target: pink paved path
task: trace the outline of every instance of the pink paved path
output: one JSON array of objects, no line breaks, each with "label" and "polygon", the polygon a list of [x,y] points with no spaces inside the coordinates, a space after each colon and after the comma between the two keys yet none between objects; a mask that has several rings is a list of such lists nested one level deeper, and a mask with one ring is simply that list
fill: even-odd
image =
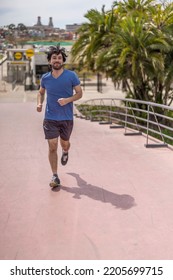
[{"label": "pink paved path", "polygon": [[173,259],[173,151],[167,148],[146,149],[144,145],[146,140],[143,136],[124,136],[124,129],[111,130],[108,125],[101,125],[80,119],[75,119],[75,125],[71,140],[71,149],[69,161],[67,166],[59,166],[59,175],[62,183],[61,190],[51,190],[49,184],[51,173],[47,156],[47,143],[44,139],[42,128],[42,121],[43,115],[36,112],[34,103],[30,102],[16,103],[0,103],[0,259],[45,259],[88,260],[97,259]]}]

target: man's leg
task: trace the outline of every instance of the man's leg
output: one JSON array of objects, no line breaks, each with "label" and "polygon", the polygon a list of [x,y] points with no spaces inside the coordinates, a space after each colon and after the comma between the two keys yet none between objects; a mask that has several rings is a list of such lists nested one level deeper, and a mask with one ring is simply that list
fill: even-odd
[{"label": "man's leg", "polygon": [[58,144],[58,138],[53,138],[55,139],[48,139],[49,150],[48,157],[49,155],[49,160],[52,171],[53,174],[57,174],[58,168],[58,156],[57,152]]},{"label": "man's leg", "polygon": [[66,141],[61,138],[60,139],[60,143],[62,148],[62,152],[61,163],[62,165],[66,165],[68,160],[68,153],[70,146],[70,142],[68,141]]},{"label": "man's leg", "polygon": [[69,147],[70,149],[70,144],[69,140],[67,141],[66,141],[61,138],[60,139],[60,143],[62,148],[65,153],[68,153]]},{"label": "man's leg", "polygon": [[51,181],[49,185],[53,188],[58,186],[60,185],[60,181],[58,177],[57,170],[58,172],[58,156],[57,152],[58,144],[58,138],[53,138],[55,139],[50,139],[48,140],[49,148],[49,160],[53,175]]},{"label": "man's leg", "polygon": [[70,121],[64,121],[62,124],[60,134],[60,143],[62,148],[62,152],[61,163],[62,165],[66,165],[66,164],[68,160],[68,152],[70,148],[70,141],[69,143],[70,136],[72,132],[73,126],[73,120],[68,120]]}]

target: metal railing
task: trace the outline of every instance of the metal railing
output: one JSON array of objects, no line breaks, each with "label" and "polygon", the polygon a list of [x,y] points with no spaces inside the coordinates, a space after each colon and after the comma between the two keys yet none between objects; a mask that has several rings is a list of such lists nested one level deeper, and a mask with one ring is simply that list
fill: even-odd
[{"label": "metal railing", "polygon": [[142,135],[142,134],[146,136],[146,147],[164,147],[169,145],[173,146],[173,107],[168,106],[155,103],[131,99],[115,98],[100,98],[98,99],[91,99],[84,102],[76,105],[77,110],[76,116],[87,119],[91,121],[97,121],[101,124],[110,124],[110,128],[124,128],[125,130],[124,135]]}]

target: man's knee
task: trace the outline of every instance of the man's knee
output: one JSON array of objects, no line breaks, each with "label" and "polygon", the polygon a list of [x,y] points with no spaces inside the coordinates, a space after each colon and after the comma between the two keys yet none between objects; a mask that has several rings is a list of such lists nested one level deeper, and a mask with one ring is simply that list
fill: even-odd
[{"label": "man's knee", "polygon": [[49,152],[53,153],[57,151],[57,144],[58,146],[57,141],[52,140],[48,140],[49,146]]},{"label": "man's knee", "polygon": [[70,147],[70,143],[71,142],[67,141],[61,139],[61,146],[64,151],[68,151]]}]

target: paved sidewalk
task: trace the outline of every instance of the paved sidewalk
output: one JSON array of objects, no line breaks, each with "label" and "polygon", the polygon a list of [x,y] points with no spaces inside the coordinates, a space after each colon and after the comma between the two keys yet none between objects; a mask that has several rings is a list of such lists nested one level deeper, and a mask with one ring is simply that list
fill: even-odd
[{"label": "paved sidewalk", "polygon": [[90,260],[99,259],[173,259],[173,205],[172,201],[173,193],[173,178],[172,173],[173,151],[167,148],[147,149],[144,146],[146,139],[142,136],[124,136],[124,129],[113,130],[106,125],[102,125],[81,119],[75,119],[75,125],[71,140],[71,148],[69,161],[67,166],[59,166],[59,174],[62,184],[60,189],[51,190],[49,184],[51,173],[47,156],[48,147],[43,135],[42,126],[43,114],[36,113],[34,92],[17,96],[17,94],[8,98],[1,95],[0,102],[0,129],[1,133],[0,144],[0,233],[0,259],[15,259],[19,260],[36,259],[64,259],[69,260],[86,259]]}]

